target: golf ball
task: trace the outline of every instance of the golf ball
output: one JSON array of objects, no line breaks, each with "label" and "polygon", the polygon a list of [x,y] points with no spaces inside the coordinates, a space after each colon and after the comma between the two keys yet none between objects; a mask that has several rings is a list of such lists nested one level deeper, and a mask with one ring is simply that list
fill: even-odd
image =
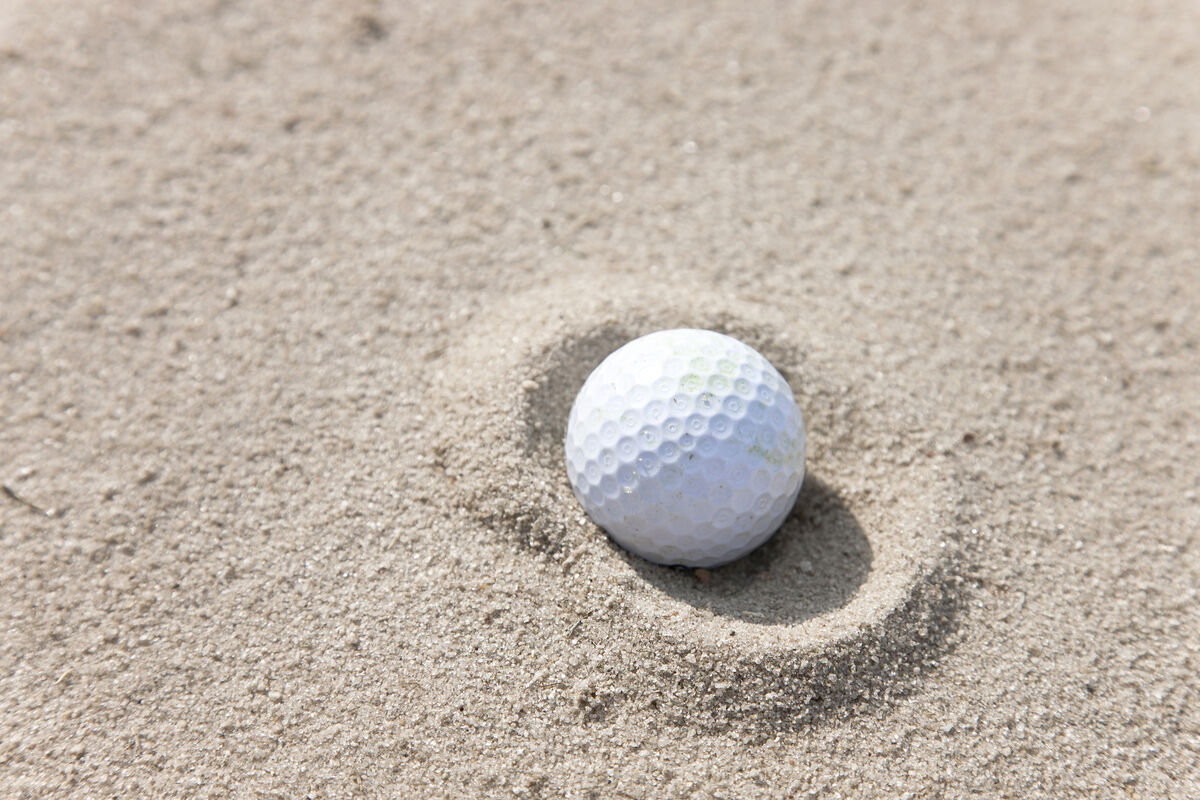
[{"label": "golf ball", "polygon": [[589,516],[621,546],[655,563],[711,568],[734,560],[761,545],[778,529],[794,505],[804,476],[805,428],[792,391],[780,373],[757,351],[736,339],[709,330],[679,329],[655,332],[629,342],[609,355],[587,378],[570,411],[565,439],[566,469],[575,494]]}]

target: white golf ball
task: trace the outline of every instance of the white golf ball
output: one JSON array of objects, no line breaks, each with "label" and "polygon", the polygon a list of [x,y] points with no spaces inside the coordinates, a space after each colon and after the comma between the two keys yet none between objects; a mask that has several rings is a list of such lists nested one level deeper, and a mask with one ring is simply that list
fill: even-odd
[{"label": "white golf ball", "polygon": [[623,547],[653,562],[710,568],[733,561],[761,545],[779,528],[795,503],[804,476],[805,428],[791,389],[777,370],[758,351],[731,337],[708,330],[680,329],[655,332],[632,341],[610,354],[588,377],[570,410],[565,441],[566,469],[575,494],[589,516]]}]

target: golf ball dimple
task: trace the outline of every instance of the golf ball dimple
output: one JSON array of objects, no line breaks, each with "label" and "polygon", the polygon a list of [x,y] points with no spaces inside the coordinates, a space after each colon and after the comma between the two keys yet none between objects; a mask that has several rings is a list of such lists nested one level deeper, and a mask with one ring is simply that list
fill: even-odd
[{"label": "golf ball dimple", "polygon": [[729,336],[707,330],[679,329],[656,332],[631,341],[608,356],[587,378],[570,411],[565,442],[567,469],[574,493],[590,517],[621,546],[655,563],[711,568],[734,560],[760,546],[777,530],[792,509],[804,477],[805,427],[790,387],[776,369],[754,349]]}]

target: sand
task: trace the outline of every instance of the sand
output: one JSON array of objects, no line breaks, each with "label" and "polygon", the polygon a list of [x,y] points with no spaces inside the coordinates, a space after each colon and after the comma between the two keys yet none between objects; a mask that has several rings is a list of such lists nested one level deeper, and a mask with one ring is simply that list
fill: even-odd
[{"label": "sand", "polygon": [[[1200,791],[1200,80],[1200,9],[1193,2],[833,3],[199,2],[78,3],[11,0],[0,9],[0,797],[1195,797]],[[614,547],[574,503],[558,451],[568,406],[583,377],[610,349],[643,332],[684,324],[722,329],[763,350],[789,378],[809,422],[809,475],[794,514],[764,549],[711,575],[653,566]]]}]

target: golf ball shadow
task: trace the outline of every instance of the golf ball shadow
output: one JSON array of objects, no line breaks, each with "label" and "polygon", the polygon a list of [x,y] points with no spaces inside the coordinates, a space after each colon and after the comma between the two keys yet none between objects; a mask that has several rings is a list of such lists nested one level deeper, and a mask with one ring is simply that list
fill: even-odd
[{"label": "golf ball shadow", "polygon": [[794,509],[777,532],[763,546],[732,563],[706,571],[656,565],[622,550],[609,539],[610,546],[623,554],[633,570],[663,593],[698,609],[704,609],[717,616],[765,625],[793,625],[833,612],[847,605],[870,575],[873,555],[870,540],[850,509],[834,489],[812,474],[806,477]]}]

